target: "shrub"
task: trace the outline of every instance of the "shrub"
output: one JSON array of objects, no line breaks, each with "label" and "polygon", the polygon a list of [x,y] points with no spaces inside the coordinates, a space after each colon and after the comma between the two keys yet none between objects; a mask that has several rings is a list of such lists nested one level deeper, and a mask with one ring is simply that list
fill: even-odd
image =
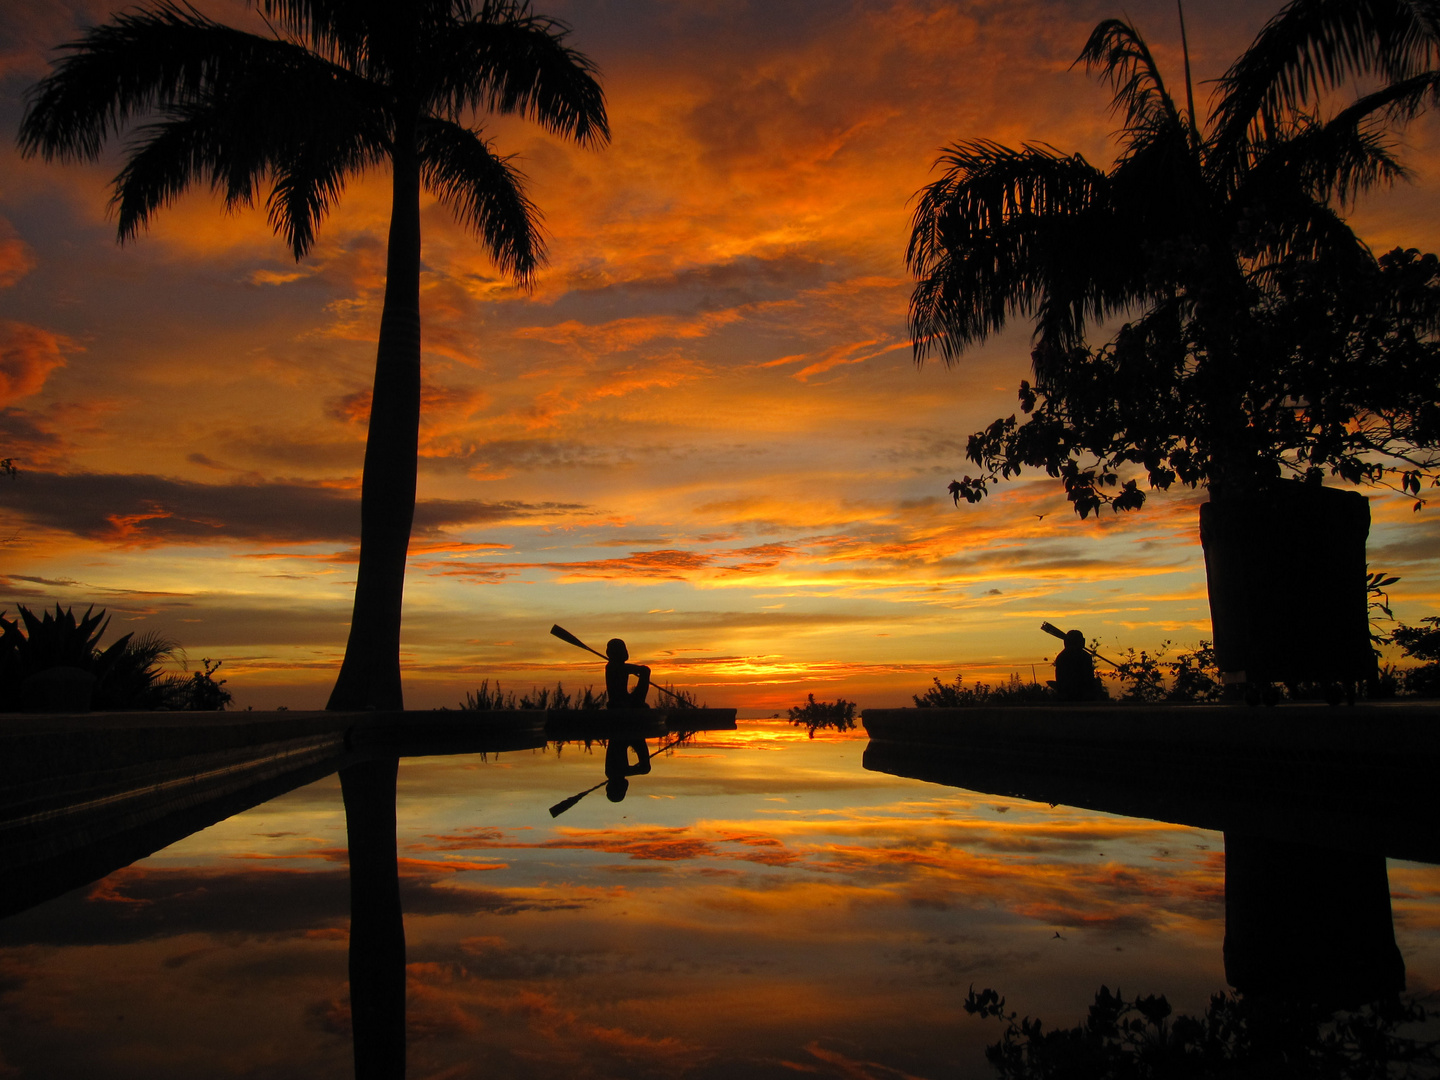
[{"label": "shrub", "polygon": [[1153,656],[1142,649],[1138,654],[1133,647],[1127,649],[1118,665],[1101,673],[1101,677],[1115,680],[1121,689],[1120,701],[1124,703],[1137,704],[1159,703],[1166,698],[1166,689],[1160,663],[1168,641]]},{"label": "shrub", "polygon": [[458,708],[468,711],[512,710],[518,708],[513,690],[506,698],[497,679],[493,693],[490,689],[489,681],[487,678],[475,692],[467,692],[465,701]]},{"label": "shrub", "polygon": [[232,700],[232,694],[224,689],[225,679],[216,680],[212,677],[224,661],[212,661],[208,658],[202,658],[203,670],[194,671],[189,679],[171,677],[171,708],[190,711],[223,711]]},{"label": "shrub", "polygon": [[1399,645],[1407,658],[1424,661],[1423,665],[1406,670],[1403,674],[1405,688],[1408,692],[1427,697],[1440,696],[1440,616],[1430,616],[1420,620],[1423,625],[1417,626],[1399,625],[1392,634],[1390,640]]},{"label": "shrub", "polygon": [[842,698],[834,702],[816,701],[812,692],[804,704],[789,708],[789,720],[793,726],[808,728],[808,737],[813,739],[815,732],[821,729],[831,729],[842,732],[852,730],[855,726],[855,714],[856,704]]},{"label": "shrub", "polygon": [[515,710],[568,710],[597,711],[606,708],[606,691],[595,693],[592,687],[587,687],[579,697],[564,691],[562,683],[557,682],[555,689],[535,687],[518,699],[513,691],[506,694],[497,679],[493,692],[488,680],[483,680],[479,690],[466,693],[466,699],[458,708],[467,711]]},{"label": "shrub", "polygon": [[1174,661],[1168,664],[1172,681],[1166,700],[1180,702],[1202,702],[1219,701],[1223,690],[1212,642],[1202,640],[1196,649],[1179,653]]},{"label": "shrub", "polygon": [[953,684],[943,684],[937,677],[933,679],[933,686],[920,695],[912,695],[916,706],[949,708],[1037,704],[1055,701],[1054,689],[1042,684],[1023,682],[1017,674],[1012,673],[1008,681],[995,686],[985,683],[978,683],[968,688],[962,686],[962,676],[958,674]]},{"label": "shrub", "polygon": [[1173,643],[1167,640],[1152,654],[1142,650],[1137,653],[1133,647],[1127,649],[1122,660],[1113,668],[1101,672],[1101,677],[1114,680],[1122,690],[1119,700],[1124,703],[1139,704],[1205,702],[1219,700],[1222,690],[1212,644],[1202,640],[1197,648],[1177,654],[1174,660],[1165,661],[1165,656]]},{"label": "shrub", "polygon": [[[694,692],[681,689],[677,690],[670,684],[664,684],[663,689],[669,692],[661,694],[656,703],[673,709],[696,709],[706,707],[698,699]],[[651,684],[658,687],[662,684]]]}]

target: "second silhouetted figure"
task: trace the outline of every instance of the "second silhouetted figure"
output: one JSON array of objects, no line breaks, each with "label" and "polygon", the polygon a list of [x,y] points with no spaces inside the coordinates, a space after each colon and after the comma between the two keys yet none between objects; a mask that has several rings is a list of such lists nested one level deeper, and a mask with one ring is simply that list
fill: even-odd
[{"label": "second silhouetted figure", "polygon": [[1064,635],[1065,647],[1054,659],[1055,679],[1054,684],[1057,696],[1061,701],[1085,701],[1097,698],[1093,656],[1085,647],[1085,636],[1081,630],[1072,630]]}]

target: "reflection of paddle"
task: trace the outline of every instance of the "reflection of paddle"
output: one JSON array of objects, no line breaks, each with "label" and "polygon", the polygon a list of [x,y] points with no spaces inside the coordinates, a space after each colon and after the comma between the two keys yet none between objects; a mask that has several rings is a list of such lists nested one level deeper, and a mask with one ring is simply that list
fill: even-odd
[{"label": "reflection of paddle", "polygon": [[[1064,641],[1066,637],[1066,633],[1047,621],[1042,623],[1041,627],[1042,631]],[[1118,669],[1121,665],[1114,661],[1100,654],[1093,649],[1088,648],[1085,650],[1092,655]]]},{"label": "reflection of paddle", "polygon": [[[567,811],[589,794],[603,786],[609,782],[609,776],[604,781],[588,789],[566,799],[549,808],[550,815],[554,818]],[[689,737],[689,734],[683,734],[670,742],[658,748],[653,752],[657,755]]]},{"label": "reflection of paddle", "polygon": [[[550,633],[558,638],[578,647],[586,650],[609,662],[608,657],[587,645],[577,637],[557,624],[552,626]],[[669,695],[683,705],[687,704],[680,695],[652,681],[650,685],[654,688]]]}]

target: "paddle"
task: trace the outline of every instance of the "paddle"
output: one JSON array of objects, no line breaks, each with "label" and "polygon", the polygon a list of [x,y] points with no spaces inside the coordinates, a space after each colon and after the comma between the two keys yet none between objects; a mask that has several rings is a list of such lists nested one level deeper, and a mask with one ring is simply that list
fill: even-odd
[{"label": "paddle", "polygon": [[[558,638],[578,647],[588,651],[609,662],[609,658],[603,654],[587,645],[573,634],[556,624],[552,626],[550,633]],[[680,695],[652,681],[650,686],[667,694],[683,704],[688,705]]]},{"label": "paddle", "polygon": [[[610,782],[608,777],[593,787],[568,798],[549,808],[550,815],[554,818],[567,811],[589,794]],[[689,737],[688,735],[682,735],[663,746],[657,748],[653,754],[657,755]]]},{"label": "paddle", "polygon": [[[1041,628],[1046,633],[1063,640],[1066,638],[1065,632],[1060,630],[1055,626],[1047,621],[1042,623]],[[1086,649],[1092,655],[1118,669],[1121,665],[1091,649]]]}]

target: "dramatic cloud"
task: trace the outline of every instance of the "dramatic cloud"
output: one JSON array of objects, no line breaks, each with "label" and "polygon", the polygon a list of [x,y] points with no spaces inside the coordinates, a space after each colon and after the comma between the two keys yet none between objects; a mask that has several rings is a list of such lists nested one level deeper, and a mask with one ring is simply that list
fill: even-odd
[{"label": "dramatic cloud", "polygon": [[[722,703],[773,711],[809,680],[867,704],[902,704],[933,675],[1043,673],[1051,653],[1037,623],[1061,617],[1118,648],[1209,636],[1193,491],[1157,496],[1140,514],[1076,521],[1058,482],[1028,472],[976,506],[953,507],[944,486],[967,470],[967,435],[1016,410],[1016,384],[1029,374],[1029,327],[1019,323],[953,365],[913,366],[905,322],[911,282],[903,261],[915,196],[943,146],[964,138],[1046,142],[1104,165],[1116,154],[1109,88],[1071,64],[1096,21],[1117,13],[1102,0],[966,4],[905,0],[852,4],[555,3],[548,8],[603,70],[614,138],[603,152],[577,149],[518,116],[479,117],[499,152],[516,155],[548,231],[550,261],[529,292],[506,280],[443,205],[424,202],[420,541],[505,544],[504,549],[413,551],[405,617],[412,704],[454,704],[460,677],[573,677],[523,626],[530,616],[618,628],[651,657],[690,647],[652,612],[723,614],[688,670]],[[248,597],[245,651],[229,653],[242,703],[324,703],[325,667],[343,646],[344,586],[354,554],[355,500],[373,373],[391,193],[384,169],[349,182],[304,261],[290,259],[259,208],[227,216],[200,185],[162,210],[145,236],[120,248],[105,212],[118,143],[99,166],[0,157],[0,315],[11,329],[0,355],[0,456],[17,458],[22,478],[0,484],[0,530],[16,599],[33,600],[34,579],[82,582],[100,597],[193,591],[219,574]],[[54,46],[119,10],[101,0],[0,9],[0,114],[18,124],[25,87],[47,70]],[[1408,126],[1402,153],[1417,182],[1360,199],[1351,216],[1370,245],[1438,248],[1435,117]],[[1390,514],[1386,495],[1374,501],[1373,561],[1403,569],[1394,611],[1412,623],[1440,598],[1428,510]],[[1190,16],[1189,54],[1201,96],[1271,13],[1244,0],[1218,0]],[[1139,0],[1126,9],[1174,86],[1184,63],[1173,3]],[[197,595],[182,636],[217,655],[234,605]],[[268,648],[259,612],[318,611],[308,652],[279,616]],[[265,34],[264,22],[241,0],[212,0],[205,13]],[[199,556],[223,544],[238,558],[221,568]],[[480,604],[495,634],[473,630]]]},{"label": "dramatic cloud", "polygon": [[[146,475],[26,473],[3,492],[4,505],[36,525],[119,546],[138,546],[255,541],[269,543],[351,543],[359,537],[359,493],[348,489],[281,483],[214,485]],[[421,536],[457,526],[541,518],[552,519],[585,512],[580,504],[502,502],[431,499],[416,503],[415,532]]]},{"label": "dramatic cloud", "polygon": [[13,285],[28,273],[34,266],[34,257],[32,249],[14,234],[7,221],[0,217],[0,289]]},{"label": "dramatic cloud", "polygon": [[70,345],[65,339],[37,327],[7,320],[0,322],[0,408],[39,392],[51,372],[65,363],[63,350]]}]

